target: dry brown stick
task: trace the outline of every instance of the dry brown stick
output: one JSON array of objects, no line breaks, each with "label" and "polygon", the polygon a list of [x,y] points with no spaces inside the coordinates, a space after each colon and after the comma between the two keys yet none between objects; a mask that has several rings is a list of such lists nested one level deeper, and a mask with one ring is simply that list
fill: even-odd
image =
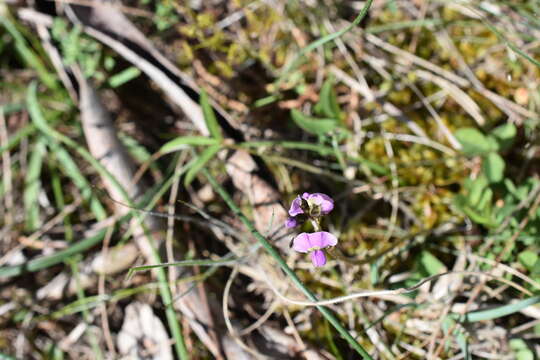
[{"label": "dry brown stick", "polygon": [[[112,2],[110,6],[113,6],[123,13],[135,16],[150,18],[152,18],[155,16],[154,13],[144,10],[117,4]],[[58,4],[69,4],[85,6],[90,7],[98,6],[99,4],[98,2],[90,0],[46,0],[49,1],[54,2]]]},{"label": "dry brown stick", "polygon": [[[12,191],[12,185],[11,158],[9,150],[5,150],[2,155],[2,173],[4,188],[4,202],[6,211],[4,215],[4,226],[8,229],[13,223],[12,211],[14,210],[14,203]],[[9,140],[3,108],[0,108],[0,147],[6,148]],[[8,230],[4,237],[4,242],[9,242],[11,237]]]}]

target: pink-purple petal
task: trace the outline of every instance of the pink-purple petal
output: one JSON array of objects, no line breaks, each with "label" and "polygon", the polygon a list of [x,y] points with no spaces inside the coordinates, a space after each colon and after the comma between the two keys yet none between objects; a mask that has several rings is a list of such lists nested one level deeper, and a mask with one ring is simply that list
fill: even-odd
[{"label": "pink-purple petal", "polygon": [[289,210],[289,215],[292,217],[303,213],[301,206],[302,201],[299,195],[293,201]]},{"label": "pink-purple petal", "polygon": [[300,252],[305,253],[309,251],[312,247],[312,246],[310,242],[310,234],[304,232],[296,236],[293,241],[293,245],[292,248],[297,251]]},{"label": "pink-purple petal", "polygon": [[309,234],[308,235],[310,241],[309,241],[312,247],[316,247],[320,249],[323,249],[330,246],[334,246],[336,245],[338,241],[336,237],[332,234],[328,232],[322,231],[318,232],[317,232]]},{"label": "pink-purple petal", "polygon": [[319,206],[323,215],[325,215],[332,211],[334,207],[334,203],[333,199],[329,196],[323,193],[303,193],[302,198],[311,202]]},{"label": "pink-purple petal", "polygon": [[334,207],[334,200],[327,195],[322,193],[313,193],[315,194],[311,194],[311,198],[313,198],[317,204],[321,207],[321,211],[323,214],[327,214],[332,211]]},{"label": "pink-purple petal", "polygon": [[315,267],[320,267],[325,265],[326,263],[326,257],[323,251],[321,250],[317,250],[310,253],[312,262]]},{"label": "pink-purple petal", "polygon": [[293,217],[290,217],[286,220],[285,225],[288,228],[293,228],[297,226],[298,224],[297,220]]}]

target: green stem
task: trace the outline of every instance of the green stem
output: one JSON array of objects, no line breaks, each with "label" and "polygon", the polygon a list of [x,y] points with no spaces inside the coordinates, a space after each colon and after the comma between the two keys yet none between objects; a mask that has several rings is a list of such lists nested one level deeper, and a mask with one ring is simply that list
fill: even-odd
[{"label": "green stem", "polygon": [[[258,232],[252,222],[243,214],[238,206],[234,202],[227,192],[205,168],[201,171],[207,178],[209,182],[214,189],[223,199],[232,211],[242,222],[265,249],[278,263],[282,269],[297,287],[312,301],[318,301],[315,296],[301,281],[292,269],[287,265],[285,261],[263,235]],[[367,352],[343,326],[340,322],[328,308],[323,306],[317,306],[317,308],[351,346],[354,349],[366,360],[374,360]]]}]

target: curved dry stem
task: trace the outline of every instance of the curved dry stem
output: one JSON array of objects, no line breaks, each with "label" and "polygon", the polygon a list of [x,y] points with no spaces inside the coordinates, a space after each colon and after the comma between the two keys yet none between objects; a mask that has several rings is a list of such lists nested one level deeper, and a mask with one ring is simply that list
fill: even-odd
[{"label": "curved dry stem", "polygon": [[262,326],[274,312],[279,304],[278,301],[274,301],[269,307],[263,315],[252,324],[245,328],[239,332],[239,336],[243,336],[248,334]]},{"label": "curved dry stem", "polygon": [[462,275],[468,275],[482,277],[484,276],[504,283],[528,295],[533,295],[530,291],[515,283],[504,278],[487,273],[476,271],[465,271],[451,271],[427,277],[411,287],[392,290],[382,290],[362,291],[330,299],[317,301],[310,301],[290,299],[280,292],[267,277],[266,272],[262,271],[266,282],[272,291],[283,301],[294,305],[305,306],[324,306],[341,303],[359,298],[372,297],[380,297],[390,295],[400,295],[413,292],[417,290],[423,285],[444,276],[461,274]]},{"label": "curved dry stem", "polygon": [[391,180],[392,191],[391,204],[392,209],[391,214],[390,221],[390,225],[384,237],[383,243],[387,243],[392,236],[396,226],[398,212],[399,198],[399,194],[398,190],[399,184],[398,179],[397,168],[395,160],[393,148],[390,142],[385,135],[386,133],[382,128],[385,151],[390,161],[389,165],[391,172],[392,179]]},{"label": "curved dry stem", "polygon": [[222,301],[223,316],[225,321],[226,326],[230,334],[233,339],[240,347],[256,357],[258,359],[269,359],[269,358],[252,349],[245,344],[241,339],[239,334],[234,329],[230,320],[230,316],[228,308],[228,300],[232,284],[238,273],[239,267],[238,264],[234,266],[225,286]]}]

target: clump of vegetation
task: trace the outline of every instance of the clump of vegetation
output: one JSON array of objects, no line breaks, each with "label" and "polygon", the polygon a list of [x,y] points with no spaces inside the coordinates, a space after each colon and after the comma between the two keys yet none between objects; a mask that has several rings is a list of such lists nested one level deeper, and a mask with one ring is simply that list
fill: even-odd
[{"label": "clump of vegetation", "polygon": [[534,44],[540,33],[536,1],[445,3],[424,1],[346,2],[156,1],[146,0],[111,6],[100,12],[85,4],[47,6],[41,2],[0,5],[0,149],[2,169],[0,179],[0,358],[76,359],[120,358],[132,356],[162,358],[227,358],[228,345],[249,356],[297,358],[309,351],[321,358],[350,359],[466,358],[489,357],[532,359],[539,357],[537,308],[540,301],[540,190],[538,146],[540,57]]}]

